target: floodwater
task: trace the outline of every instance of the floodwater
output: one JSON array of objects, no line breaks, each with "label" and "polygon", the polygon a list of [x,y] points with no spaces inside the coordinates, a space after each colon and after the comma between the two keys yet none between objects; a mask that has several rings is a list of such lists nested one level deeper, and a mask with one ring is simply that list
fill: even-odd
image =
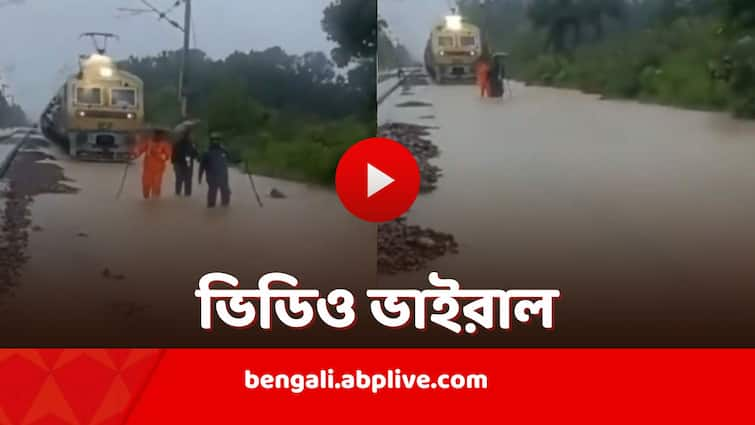
[{"label": "floodwater", "polygon": [[[381,107],[380,121],[400,121],[439,126],[432,135],[442,154],[432,162],[444,171],[436,191],[421,196],[409,214],[409,222],[455,235],[461,253],[433,261],[425,271],[379,278],[380,287],[427,287],[427,273],[434,270],[460,281],[462,287],[560,289],[562,295],[555,308],[555,332],[527,331],[527,337],[517,338],[517,332],[480,339],[487,344],[588,345],[755,345],[755,122],[735,121],[724,114],[689,111],[631,102],[607,101],[578,92],[513,84],[513,96],[500,100],[480,99],[475,86],[442,86],[414,87],[414,97],[394,95]],[[397,108],[396,104],[410,100],[428,101],[431,108]],[[463,344],[476,343],[468,337]]]},{"label": "floodwater", "polygon": [[[61,165],[68,184],[79,192],[35,195],[30,206],[32,230],[28,232],[27,261],[12,293],[0,302],[0,333],[3,345],[130,346],[303,344],[303,337],[278,334],[279,338],[250,334],[251,330],[205,333],[199,327],[199,300],[193,296],[201,275],[219,270],[240,277],[242,289],[256,289],[259,276],[278,270],[298,277],[301,288],[316,289],[367,287],[375,281],[375,227],[349,216],[332,189],[257,176],[253,176],[265,207],[259,208],[246,174],[231,172],[232,206],[210,210],[205,207],[206,185],[195,186],[192,198],[174,197],[172,169],[165,173],[162,199],[145,201],[141,196],[141,161],[129,168],[122,197],[115,199],[124,171],[124,165],[72,161],[53,148],[54,160],[37,162]],[[286,199],[273,199],[266,195],[275,187],[286,195]],[[30,169],[16,174],[26,177],[36,172]]]}]

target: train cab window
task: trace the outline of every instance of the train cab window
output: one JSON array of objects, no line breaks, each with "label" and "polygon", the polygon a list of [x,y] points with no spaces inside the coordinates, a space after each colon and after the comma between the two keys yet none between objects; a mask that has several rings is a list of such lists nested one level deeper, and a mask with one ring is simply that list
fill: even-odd
[{"label": "train cab window", "polygon": [[101,105],[102,103],[102,90],[99,88],[93,88],[77,87],[76,92],[76,104]]},{"label": "train cab window", "polygon": [[438,42],[439,46],[444,47],[452,47],[453,45],[453,38],[448,36],[442,36],[438,38]]},{"label": "train cab window", "polygon": [[461,46],[466,47],[474,46],[475,44],[475,37],[471,36],[461,36],[460,39]]},{"label": "train cab window", "polygon": [[122,107],[131,107],[136,106],[136,91],[133,89],[111,89],[111,106]]}]

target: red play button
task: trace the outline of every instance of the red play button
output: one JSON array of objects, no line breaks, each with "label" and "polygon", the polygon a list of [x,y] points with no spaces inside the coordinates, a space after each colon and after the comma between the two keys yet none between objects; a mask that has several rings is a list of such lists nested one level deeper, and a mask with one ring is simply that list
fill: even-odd
[{"label": "red play button", "polygon": [[383,138],[370,138],[362,141],[351,147],[340,159],[336,172],[336,190],[344,206],[353,214],[363,220],[371,222],[385,222],[400,217],[409,209],[416,199],[420,186],[420,172],[416,161],[411,152],[397,142]]}]

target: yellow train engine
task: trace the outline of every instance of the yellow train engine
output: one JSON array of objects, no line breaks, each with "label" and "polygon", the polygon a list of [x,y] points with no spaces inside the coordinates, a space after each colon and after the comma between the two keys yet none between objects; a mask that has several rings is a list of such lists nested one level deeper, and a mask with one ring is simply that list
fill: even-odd
[{"label": "yellow train engine", "polygon": [[476,26],[463,21],[460,15],[446,16],[445,21],[434,27],[427,42],[424,56],[424,60],[427,72],[437,83],[443,83],[451,81],[468,83],[475,81],[475,67],[482,54],[483,46],[480,28]]},{"label": "yellow train engine", "polygon": [[129,152],[138,131],[142,129],[144,124],[144,108],[143,83],[141,79],[134,75],[119,69],[110,57],[99,52],[89,56],[81,56],[79,73],[68,78],[48,105],[40,120],[40,126],[45,135],[52,140],[60,142],[67,149],[70,156],[78,159],[122,161],[128,159]]}]

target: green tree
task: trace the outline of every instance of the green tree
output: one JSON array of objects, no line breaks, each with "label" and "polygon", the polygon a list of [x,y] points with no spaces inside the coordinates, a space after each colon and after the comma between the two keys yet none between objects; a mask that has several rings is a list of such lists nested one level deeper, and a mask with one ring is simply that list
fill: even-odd
[{"label": "green tree", "polygon": [[[336,71],[337,65],[324,52],[309,52],[299,55],[290,55],[278,46],[259,51],[236,52],[223,59],[213,60],[199,50],[191,52],[192,85],[191,90],[192,111],[204,124],[198,135],[213,129],[226,133],[226,143],[232,160],[249,160],[257,173],[329,183],[340,154],[356,140],[370,136],[369,127],[374,135],[374,106],[368,102],[369,90],[375,88],[374,69],[358,66],[341,75]],[[145,104],[148,122],[172,126],[180,120],[176,99],[176,74],[179,52],[165,52],[154,57],[130,58],[119,65],[143,79],[145,87]]]},{"label": "green tree", "polygon": [[725,6],[725,15],[730,25],[739,30],[748,30],[755,29],[755,3],[751,0],[728,0],[724,2]]},{"label": "green tree", "polygon": [[595,40],[601,40],[604,35],[604,21],[608,18],[620,21],[626,17],[626,5],[624,0],[581,0],[578,5],[579,9],[579,19],[585,23],[593,29]]},{"label": "green tree", "polygon": [[[375,134],[375,100],[376,0],[344,0],[334,2],[323,12],[322,25],[329,38],[339,45],[329,54],[322,52],[308,52],[295,56],[276,46],[261,50],[237,51],[224,58],[212,59],[199,50],[192,50],[189,56],[191,75],[189,87],[190,110],[203,124],[202,133],[210,129],[223,131],[227,135],[225,140],[232,159],[249,161],[257,173],[330,183],[340,155],[355,141]],[[140,58],[132,57],[119,65],[144,80],[147,120],[155,124],[175,125],[179,119],[176,90],[181,51]]]},{"label": "green tree", "polygon": [[19,105],[12,105],[8,103],[4,96],[0,95],[0,128],[22,126],[28,125],[28,121],[26,115],[23,110]]},{"label": "green tree", "polygon": [[377,108],[376,67],[378,28],[385,23],[377,17],[377,0],[334,0],[324,11],[323,18],[321,22],[323,29],[328,34],[328,39],[339,45],[331,51],[331,56],[339,67],[345,67],[355,61],[359,69],[348,71],[349,81],[358,91],[364,95],[364,102],[371,107],[366,115],[374,117],[374,112]]},{"label": "green tree", "polygon": [[332,52],[332,57],[337,64],[342,67],[347,65],[351,60],[356,59],[374,60],[376,55],[378,26],[380,25],[377,15],[377,0],[335,0],[325,9],[322,24],[323,29],[328,35],[328,39],[339,45]]},{"label": "green tree", "polygon": [[[595,40],[601,40],[604,35],[604,20],[610,18],[621,21],[625,16],[625,0],[534,0],[529,7],[528,14],[535,28],[547,30],[548,35],[546,47],[552,48],[555,52],[562,52],[583,42],[583,29],[590,26],[593,31]],[[573,38],[573,44],[569,44],[569,35]]]},{"label": "green tree", "polygon": [[577,8],[573,0],[534,0],[529,7],[528,14],[533,26],[537,29],[542,29],[547,31],[546,49],[551,48],[558,53],[565,51],[567,48],[567,36],[571,30],[577,35],[581,33],[581,21],[578,19]]},{"label": "green tree", "polygon": [[681,18],[695,16],[704,16],[716,14],[720,8],[721,0],[659,0],[657,7],[658,20],[664,25],[668,25]]},{"label": "green tree", "polygon": [[388,69],[409,66],[414,62],[407,48],[400,43],[394,43],[382,29],[378,35],[378,47],[377,51],[378,63],[381,69]]}]

